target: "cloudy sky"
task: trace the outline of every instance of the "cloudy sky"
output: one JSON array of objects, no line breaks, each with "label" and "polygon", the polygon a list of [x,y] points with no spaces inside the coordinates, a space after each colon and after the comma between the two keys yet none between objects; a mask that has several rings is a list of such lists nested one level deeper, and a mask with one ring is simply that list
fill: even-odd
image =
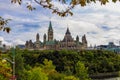
[{"label": "cloudy sky", "polygon": [[[0,31],[0,40],[1,40],[6,44],[24,44],[26,40],[28,40],[32,39],[34,43],[36,34],[39,33],[40,35],[40,39],[42,42],[43,38],[43,34],[46,33],[47,33],[48,28],[50,19],[51,17],[52,24],[54,31],[54,39],[61,40],[62,40],[66,31],[67,27],[69,27],[71,33],[73,38],[75,39],[77,35],[80,37],[80,42],[81,40],[82,35],[86,34],[89,46],[90,44],[94,45],[107,44],[112,41],[113,42],[117,45],[119,44],[120,38],[120,2],[114,3],[111,2],[104,6],[103,4],[101,7],[100,3],[95,3],[97,4],[91,3],[93,4],[88,4],[87,6],[83,7],[78,6],[76,7],[72,10],[74,14],[73,16],[63,17],[59,17],[58,15],[54,14],[51,13],[51,10],[45,9],[38,5],[33,3],[33,4],[37,9],[34,11],[29,11],[26,7],[26,2],[22,2],[24,3],[20,6],[17,4],[12,4],[11,5],[10,0],[0,0],[0,16],[7,19],[8,18],[12,19],[8,25],[11,27],[12,31],[8,34],[4,32]],[[58,7],[63,8],[59,3],[55,3]]]}]

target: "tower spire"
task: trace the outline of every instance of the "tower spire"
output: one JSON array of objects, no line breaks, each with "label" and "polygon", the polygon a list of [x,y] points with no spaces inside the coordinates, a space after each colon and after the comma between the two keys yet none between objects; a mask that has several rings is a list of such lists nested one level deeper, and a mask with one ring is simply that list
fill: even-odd
[{"label": "tower spire", "polygon": [[79,42],[79,36],[77,34],[76,39],[76,41]]},{"label": "tower spire", "polygon": [[70,34],[69,28],[67,26],[67,29],[66,34]]},{"label": "tower spire", "polygon": [[37,33],[36,36],[36,40],[38,43],[39,39],[39,33]]},{"label": "tower spire", "polygon": [[82,43],[85,49],[86,47],[87,49],[87,42],[85,33],[82,37]]},{"label": "tower spire", "polygon": [[48,41],[52,41],[53,39],[53,33],[52,24],[50,20],[48,31]]},{"label": "tower spire", "polygon": [[86,37],[85,33],[82,38],[82,42],[85,43],[87,43]]},{"label": "tower spire", "polygon": [[52,28],[52,24],[50,20],[49,25],[49,26],[48,30],[50,31],[54,30]]},{"label": "tower spire", "polygon": [[44,44],[46,41],[46,34],[44,34],[43,38]]}]

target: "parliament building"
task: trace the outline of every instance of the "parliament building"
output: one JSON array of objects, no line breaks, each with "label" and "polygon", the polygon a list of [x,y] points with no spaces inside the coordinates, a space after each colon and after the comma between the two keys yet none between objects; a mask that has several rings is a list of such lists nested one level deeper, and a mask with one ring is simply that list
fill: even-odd
[{"label": "parliament building", "polygon": [[64,49],[71,50],[77,50],[86,49],[87,47],[87,42],[86,37],[84,34],[82,37],[81,43],[79,40],[79,36],[76,36],[76,39],[74,40],[70,32],[69,28],[68,27],[64,36],[63,40],[59,41],[53,38],[55,37],[52,35],[54,35],[54,31],[53,30],[51,20],[49,23],[48,31],[47,36],[45,33],[43,36],[43,42],[40,41],[40,37],[38,32],[36,35],[36,41],[34,42],[31,41],[33,40],[26,41],[25,46],[26,49],[35,50],[60,50]]}]

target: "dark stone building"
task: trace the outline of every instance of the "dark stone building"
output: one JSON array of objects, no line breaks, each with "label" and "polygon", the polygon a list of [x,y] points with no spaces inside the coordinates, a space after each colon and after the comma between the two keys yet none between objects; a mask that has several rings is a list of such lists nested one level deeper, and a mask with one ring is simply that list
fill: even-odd
[{"label": "dark stone building", "polygon": [[82,37],[82,42],[79,41],[79,36],[76,36],[76,40],[75,41],[71,35],[69,28],[67,28],[64,38],[62,41],[58,41],[54,39],[53,40],[54,35],[54,31],[53,30],[51,21],[50,21],[48,30],[48,34],[46,35],[45,33],[43,36],[43,42],[40,41],[39,37],[39,33],[37,33],[36,37],[36,41],[34,42],[31,41],[33,40],[26,41],[25,46],[28,50],[29,49],[34,50],[34,49],[39,50],[60,50],[64,49],[73,50],[77,50],[86,49],[87,47],[87,42],[86,37],[84,34]]}]

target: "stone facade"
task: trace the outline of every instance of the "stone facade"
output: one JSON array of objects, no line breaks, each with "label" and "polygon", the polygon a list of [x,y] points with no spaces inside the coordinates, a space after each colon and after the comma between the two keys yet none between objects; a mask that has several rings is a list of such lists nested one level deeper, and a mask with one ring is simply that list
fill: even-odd
[{"label": "stone facade", "polygon": [[75,41],[71,35],[70,30],[69,32],[69,28],[67,28],[64,38],[62,41],[58,41],[54,39],[53,40],[54,32],[52,26],[52,24],[50,20],[48,31],[48,32],[47,36],[45,33],[43,36],[43,42],[40,41],[39,37],[39,33],[37,33],[36,37],[36,41],[34,42],[31,41],[33,40],[26,41],[25,46],[27,49],[38,50],[60,50],[64,49],[73,50],[77,50],[86,49],[87,47],[87,42],[86,37],[84,34],[82,37],[82,42],[79,41],[79,38],[80,37],[76,36],[76,40]]}]

